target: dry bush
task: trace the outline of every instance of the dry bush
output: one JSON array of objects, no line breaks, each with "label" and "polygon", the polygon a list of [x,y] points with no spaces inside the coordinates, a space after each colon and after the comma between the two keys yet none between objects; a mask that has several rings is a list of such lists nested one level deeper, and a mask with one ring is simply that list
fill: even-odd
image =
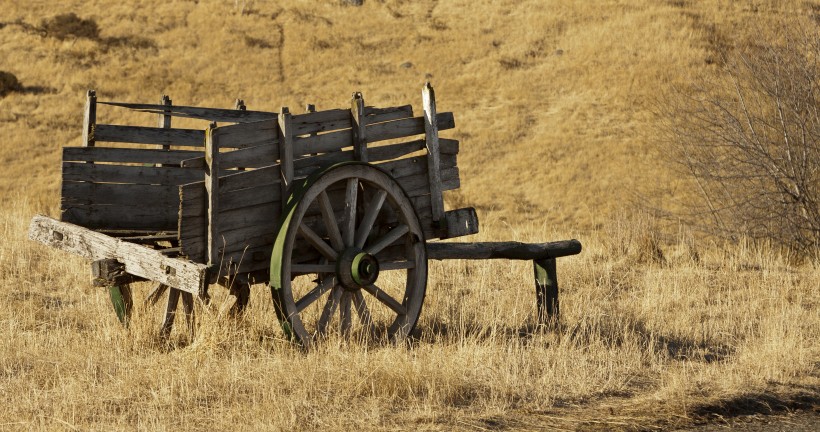
[{"label": "dry bush", "polygon": [[734,239],[746,236],[756,239],[768,239],[797,251],[805,256],[815,255],[820,249],[820,37],[818,23],[783,25],[783,33],[769,40],[757,41],[724,56],[719,68],[686,90],[677,92],[667,112],[671,159],[691,178],[700,193],[700,199],[690,205],[686,219],[701,224],[711,232]]},{"label": "dry bush", "polygon": [[42,20],[40,29],[48,36],[63,40],[71,38],[84,38],[94,40],[99,39],[100,30],[95,20],[91,18],[81,18],[73,13],[62,14],[46,19]]},{"label": "dry bush", "polygon": [[5,96],[10,93],[22,90],[23,88],[19,81],[15,75],[9,72],[5,71],[0,71],[0,97]]}]

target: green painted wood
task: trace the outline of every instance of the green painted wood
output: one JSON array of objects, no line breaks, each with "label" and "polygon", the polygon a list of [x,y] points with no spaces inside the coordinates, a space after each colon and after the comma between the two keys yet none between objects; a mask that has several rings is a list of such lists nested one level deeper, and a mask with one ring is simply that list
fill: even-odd
[{"label": "green painted wood", "polygon": [[130,288],[128,285],[113,285],[108,287],[111,301],[118,319],[127,328],[133,307],[133,303]]}]

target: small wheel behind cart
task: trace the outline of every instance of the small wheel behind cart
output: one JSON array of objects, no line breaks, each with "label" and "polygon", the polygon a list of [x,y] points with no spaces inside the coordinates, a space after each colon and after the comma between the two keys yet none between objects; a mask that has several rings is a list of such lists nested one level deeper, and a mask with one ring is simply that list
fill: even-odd
[{"label": "small wheel behind cart", "polygon": [[335,333],[348,338],[402,340],[414,329],[420,314],[427,284],[427,259],[424,234],[412,203],[405,192],[390,175],[371,165],[353,162],[336,165],[313,175],[294,189],[289,206],[285,209],[272,254],[270,284],[275,308],[286,333],[307,348],[316,340]]}]

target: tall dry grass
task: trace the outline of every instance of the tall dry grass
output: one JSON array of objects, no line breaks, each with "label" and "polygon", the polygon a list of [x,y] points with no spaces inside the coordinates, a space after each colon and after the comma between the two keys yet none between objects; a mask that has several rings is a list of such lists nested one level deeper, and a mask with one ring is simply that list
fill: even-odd
[{"label": "tall dry grass", "polygon": [[[335,2],[190,1],[129,3],[104,1],[22,2],[4,5],[0,28],[0,68],[17,76],[24,89],[0,99],[0,225],[4,239],[0,259],[0,429],[50,429],[482,429],[554,427],[560,429],[632,429],[676,426],[761,399],[773,409],[802,400],[818,400],[818,264],[793,265],[775,249],[751,244],[719,245],[636,212],[633,196],[650,194],[665,203],[680,195],[678,179],[658,164],[651,105],[665,88],[713,66],[718,51],[744,39],[749,20],[762,24],[818,13],[817,1],[599,1],[593,7],[574,1],[367,1],[360,9]],[[215,310],[200,306],[196,338],[192,342],[179,330],[168,344],[156,339],[156,314],[141,310],[129,331],[116,323],[105,291],[89,287],[86,262],[27,241],[27,222],[36,211],[57,215],[60,146],[78,144],[84,91],[94,87],[102,99],[152,102],[168,92],[176,103],[230,107],[234,98],[244,98],[250,109],[274,110],[314,103],[321,109],[348,105],[349,93],[359,90],[372,105],[418,103],[420,84],[429,79],[436,87],[440,111],[454,110],[461,149],[462,189],[445,197],[449,207],[477,206],[483,226],[476,240],[538,241],[578,237],[586,248],[580,256],[558,260],[562,307],[562,325],[547,332],[534,328],[534,296],[529,263],[498,261],[433,263],[418,338],[407,346],[395,347],[333,341],[306,355],[281,338],[265,287],[254,287],[250,308],[242,320],[219,320]],[[51,17],[70,12],[98,23],[96,37],[55,38],[39,31]],[[117,110],[100,111],[101,122],[132,120]]]}]

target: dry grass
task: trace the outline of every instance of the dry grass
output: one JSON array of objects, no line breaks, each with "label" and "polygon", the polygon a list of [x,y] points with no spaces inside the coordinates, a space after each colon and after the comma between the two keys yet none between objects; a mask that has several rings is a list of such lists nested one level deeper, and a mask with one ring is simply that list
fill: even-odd
[{"label": "dry grass", "polygon": [[[0,429],[389,429],[647,429],[685,424],[714,412],[728,413],[758,399],[775,408],[818,399],[820,268],[817,264],[794,265],[773,249],[745,244],[722,246],[661,228],[659,222],[636,211],[633,196],[649,193],[660,201],[675,199],[681,183],[657,163],[652,106],[658,94],[712,66],[717,51],[745,39],[749,21],[763,26],[820,10],[816,1],[601,1],[591,8],[572,1],[367,1],[360,9],[336,2],[150,2],[138,6],[105,0],[98,2],[29,2],[6,5],[0,29],[2,68],[20,79],[21,89],[0,99],[0,203],[0,226],[4,239],[0,260]],[[335,340],[306,355],[281,338],[265,287],[256,287],[245,320],[218,322],[215,312],[203,307],[193,344],[178,332],[169,346],[155,339],[154,315],[141,314],[130,331],[122,330],[112,315],[105,292],[89,287],[86,262],[25,240],[26,223],[34,212],[57,213],[60,146],[79,142],[84,91],[96,87],[101,99],[153,102],[166,92],[178,103],[230,107],[234,98],[244,98],[250,110],[315,103],[320,109],[347,105],[350,92],[361,90],[369,104],[418,104],[421,84],[429,78],[436,87],[440,111],[454,110],[461,147],[462,189],[446,197],[450,207],[475,205],[483,222],[477,240],[508,239],[531,241],[577,237],[586,245],[581,256],[559,260],[563,321],[554,331],[534,331],[530,264],[513,262],[434,262],[418,338],[408,347],[371,346]],[[95,37],[54,37],[40,31],[57,16],[72,12],[97,24]],[[122,121],[123,115],[108,110],[101,121]]]}]

